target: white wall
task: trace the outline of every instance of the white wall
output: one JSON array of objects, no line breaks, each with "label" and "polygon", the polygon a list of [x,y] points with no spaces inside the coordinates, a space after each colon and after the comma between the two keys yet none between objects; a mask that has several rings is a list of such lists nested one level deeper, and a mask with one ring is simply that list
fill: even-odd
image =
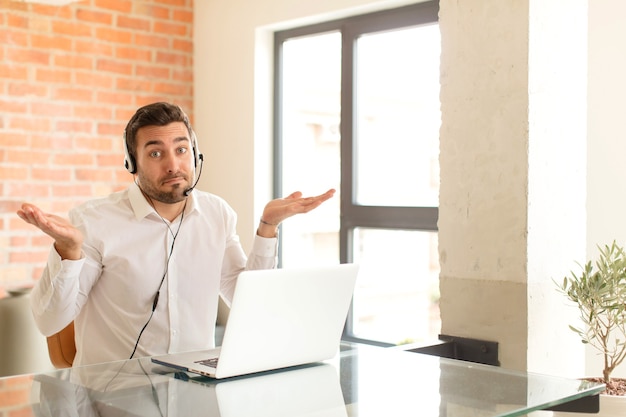
[{"label": "white wall", "polygon": [[[588,123],[588,162],[587,210],[588,214],[587,259],[594,259],[597,255],[596,244],[607,244],[616,239],[622,246],[626,244],[626,162],[626,70],[626,2],[622,0],[589,0],[589,44]],[[602,367],[601,359],[594,351],[589,350],[587,356],[587,373],[595,376]],[[626,363],[615,372],[614,376],[626,377]]]}]

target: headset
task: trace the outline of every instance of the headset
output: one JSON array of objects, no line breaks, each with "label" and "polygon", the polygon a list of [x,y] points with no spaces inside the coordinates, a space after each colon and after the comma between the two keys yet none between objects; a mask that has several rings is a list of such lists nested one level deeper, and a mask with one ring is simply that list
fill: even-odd
[{"label": "headset", "polygon": [[[134,158],[129,151],[127,139],[126,134],[126,130],[124,130],[123,137],[124,152],[125,156],[124,162],[124,166],[129,173],[134,174],[137,172],[137,165]],[[196,134],[191,128],[191,142],[194,159],[194,168],[197,169],[202,163],[203,159],[203,155],[199,152]]]}]

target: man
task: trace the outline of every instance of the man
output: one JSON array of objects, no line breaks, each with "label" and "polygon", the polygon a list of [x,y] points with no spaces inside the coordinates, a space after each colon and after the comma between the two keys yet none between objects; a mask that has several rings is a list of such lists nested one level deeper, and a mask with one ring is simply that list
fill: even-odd
[{"label": "man", "polygon": [[77,352],[74,364],[79,365],[173,352],[214,348],[214,333],[219,294],[229,303],[233,294],[238,274],[245,269],[267,269],[276,267],[278,224],[292,215],[309,212],[333,196],[334,189],[315,197],[303,198],[296,192],[285,198],[271,201],[265,206],[250,254],[246,258],[236,233],[236,214],[226,202],[217,196],[194,189],[197,169],[201,170],[202,160],[189,120],[178,106],[165,103],[155,103],[139,108],[127,125],[124,134],[126,157],[125,164],[136,180],[126,190],[85,203],[69,212],[69,220],[45,213],[32,204],[23,204],[17,214],[24,220],[55,239],[45,270],[31,294],[32,311],[39,329],[46,336],[54,334],[74,320],[75,325]]}]

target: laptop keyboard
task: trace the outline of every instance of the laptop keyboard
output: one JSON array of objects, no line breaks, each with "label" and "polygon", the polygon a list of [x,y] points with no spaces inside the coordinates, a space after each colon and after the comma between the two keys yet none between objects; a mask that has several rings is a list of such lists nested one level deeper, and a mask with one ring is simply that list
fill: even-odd
[{"label": "laptop keyboard", "polygon": [[196,361],[195,363],[215,368],[217,367],[218,359],[220,358],[214,357],[216,358],[212,358],[204,360]]}]

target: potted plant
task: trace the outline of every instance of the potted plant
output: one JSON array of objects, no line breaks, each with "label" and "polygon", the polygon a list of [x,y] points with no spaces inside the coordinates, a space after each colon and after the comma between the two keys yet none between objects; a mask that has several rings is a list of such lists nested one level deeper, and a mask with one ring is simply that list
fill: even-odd
[{"label": "potted plant", "polygon": [[[626,359],[626,251],[614,241],[610,245],[598,246],[599,255],[595,262],[590,261],[581,266],[581,271],[577,273],[573,271],[559,284],[559,290],[566,295],[568,299],[577,305],[579,309],[582,326],[577,327],[570,325],[570,328],[580,336],[582,343],[591,346],[602,355],[604,364],[601,377],[587,379],[602,382],[607,386],[603,396],[622,396],[619,401],[625,403],[619,407],[626,407],[626,379],[612,377],[612,371]],[[600,415],[604,415],[613,406],[601,398]],[[626,415],[626,408],[622,408],[618,415]]]}]

